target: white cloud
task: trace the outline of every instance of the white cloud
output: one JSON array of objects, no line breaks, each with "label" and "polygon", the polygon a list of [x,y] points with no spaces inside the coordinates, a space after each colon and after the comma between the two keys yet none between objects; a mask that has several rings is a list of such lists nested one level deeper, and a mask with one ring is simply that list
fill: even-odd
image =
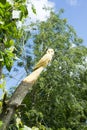
[{"label": "white cloud", "polygon": [[78,4],[78,0],[66,0],[68,4],[70,4],[72,6],[77,6]]},{"label": "white cloud", "polygon": [[[30,21],[30,17],[32,22],[33,20],[33,22],[37,20],[43,21],[46,20],[50,13],[50,10],[46,10],[43,8],[47,8],[45,9],[50,8],[54,8],[54,4],[55,6],[54,2],[53,2],[46,0],[26,0],[27,2],[26,1],[27,5],[27,6],[29,14],[28,18]],[[33,3],[35,10],[36,8],[36,13],[38,14],[34,14],[32,11],[31,6]],[[13,5],[14,1],[12,0],[6,0]]]},{"label": "white cloud", "polygon": [[[31,19],[31,21],[35,21],[38,20],[42,21],[46,20],[50,13],[50,12],[48,9],[47,11],[43,8],[45,7],[46,8],[50,7],[48,8],[53,8],[54,7],[54,3],[47,0],[32,0],[34,1],[30,0],[32,1],[28,0],[27,1],[27,6],[29,14],[29,16]],[[33,4],[36,10],[36,14],[33,13],[31,7],[30,2]]]},{"label": "white cloud", "polygon": [[[53,4],[55,3],[47,0],[32,0],[34,1],[30,0],[27,0],[26,5],[27,5],[28,13],[28,17],[26,19],[26,23],[25,21],[26,25],[29,25],[29,23],[34,22],[38,21],[37,20],[41,21],[45,21],[49,16],[50,14],[50,10],[47,10],[45,9],[52,8],[54,9],[55,4]],[[13,18],[18,18],[20,14],[20,12],[17,12],[15,9],[13,12]],[[36,14],[33,13],[32,8],[32,4],[36,10]],[[9,2],[13,5],[13,0],[6,0]]]}]

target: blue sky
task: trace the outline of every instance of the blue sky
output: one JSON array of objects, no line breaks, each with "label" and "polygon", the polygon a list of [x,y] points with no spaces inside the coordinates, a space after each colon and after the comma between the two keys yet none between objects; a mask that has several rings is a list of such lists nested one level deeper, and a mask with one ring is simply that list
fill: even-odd
[{"label": "blue sky", "polygon": [[[38,19],[41,21],[46,19],[45,15],[46,16],[49,16],[49,12],[47,12],[42,9],[44,4],[45,5],[47,6],[49,5],[51,7],[55,7],[55,8],[56,11],[62,8],[66,11],[64,12],[63,17],[66,18],[67,18],[69,24],[73,26],[76,31],[78,36],[82,38],[83,38],[84,42],[83,43],[86,47],[87,45],[87,0],[33,0],[33,1],[31,0],[33,3],[34,4],[37,11],[37,15],[34,15],[31,10],[30,12],[31,7],[29,7],[30,3],[28,6],[29,11],[29,15],[33,20]],[[9,82],[6,82],[8,86],[12,88],[12,86],[16,86],[22,79],[26,75],[25,72],[24,68],[18,68],[16,64],[15,66],[16,63],[15,63],[10,74],[11,75],[14,77],[10,79],[8,73],[8,77],[5,79]],[[15,74],[14,68],[17,68],[18,69],[17,74]],[[28,24],[30,20],[30,18],[28,20]],[[6,70],[4,68],[4,70],[6,74]],[[18,75],[18,76],[15,77],[15,75]],[[30,1],[30,0],[26,0],[29,1]],[[7,0],[9,1],[11,0]],[[55,6],[54,5],[55,2]],[[19,72],[19,75],[18,74]]]},{"label": "blue sky", "polygon": [[73,26],[76,31],[78,36],[82,38],[84,40],[83,43],[86,47],[87,45],[87,0],[49,0],[55,3],[55,7],[56,11],[60,9],[61,8],[63,8],[65,12],[64,11],[63,17],[67,18],[69,24]]},{"label": "blue sky", "polygon": [[[86,30],[87,22],[87,0],[33,0],[33,1],[31,0],[34,5],[37,13],[37,15],[34,15],[31,9],[30,4],[26,5],[28,6],[29,13],[29,17],[31,15],[31,20],[34,21],[37,19],[41,21],[46,20],[46,16],[50,17],[49,16],[49,12],[45,11],[44,9],[43,11],[44,4],[46,8],[48,6],[56,9],[54,10],[57,11],[62,8],[63,8],[65,12],[64,11],[63,17],[66,18],[67,18],[69,24],[73,26],[77,33],[77,35],[83,39],[83,43],[86,47],[87,45],[87,28]],[[30,20],[30,19],[28,19],[28,24]],[[30,0],[26,0],[29,1],[30,1]]]}]

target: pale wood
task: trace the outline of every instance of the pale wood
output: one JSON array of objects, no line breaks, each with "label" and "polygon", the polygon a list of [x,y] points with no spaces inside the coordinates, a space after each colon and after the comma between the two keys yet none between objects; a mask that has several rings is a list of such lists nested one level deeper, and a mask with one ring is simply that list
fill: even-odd
[{"label": "pale wood", "polygon": [[[36,70],[35,70],[28,76],[22,81],[16,89],[12,96],[8,102],[6,106],[3,107],[3,110],[0,116],[0,120],[4,121],[3,122],[3,124],[1,128],[0,129],[1,130],[7,130],[8,127],[11,119],[15,112],[21,104],[23,100],[29,91],[30,87],[31,89],[33,85],[36,81],[40,75],[43,70],[48,64],[51,60],[54,54],[54,53],[53,49],[48,49],[47,51],[48,55],[44,61],[43,63],[43,59],[41,60],[39,64],[40,64],[39,67],[38,66]],[[50,54],[51,56],[50,58],[49,56]],[[42,64],[41,62],[42,60]],[[47,62],[48,60],[49,62]]]},{"label": "pale wood", "polygon": [[22,81],[13,94],[8,103],[5,110],[3,111],[1,117],[0,117],[4,124],[3,125],[1,129],[0,127],[0,130],[7,130],[7,128],[12,117],[16,110],[21,104],[24,98],[27,94],[29,91],[29,90],[33,85],[37,79],[44,68],[42,67],[39,68],[33,72]]}]

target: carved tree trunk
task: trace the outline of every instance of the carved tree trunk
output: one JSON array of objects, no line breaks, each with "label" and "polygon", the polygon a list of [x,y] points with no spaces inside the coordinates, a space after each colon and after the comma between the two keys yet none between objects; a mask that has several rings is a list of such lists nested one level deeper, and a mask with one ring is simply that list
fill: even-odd
[{"label": "carved tree trunk", "polygon": [[29,88],[31,88],[39,76],[43,69],[43,67],[41,67],[39,68],[33,72],[23,80],[17,88],[12,96],[9,101],[5,109],[3,109],[2,114],[0,116],[1,119],[0,120],[4,121],[3,122],[2,128],[0,128],[0,130],[7,130],[7,129],[9,125],[9,123],[16,110],[18,107],[19,106],[20,106],[23,100],[29,91]]}]

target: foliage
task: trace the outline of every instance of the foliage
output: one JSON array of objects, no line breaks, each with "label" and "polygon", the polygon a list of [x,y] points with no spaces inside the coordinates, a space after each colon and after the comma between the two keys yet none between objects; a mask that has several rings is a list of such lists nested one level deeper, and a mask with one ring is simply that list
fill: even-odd
[{"label": "foliage", "polygon": [[[24,21],[28,14],[28,12],[26,4],[26,0],[15,0],[8,2],[5,0],[1,0],[0,3],[0,95],[0,115],[2,112],[3,108],[3,104],[5,104],[5,102],[3,102],[4,98],[3,99],[5,92],[5,86],[6,86],[4,78],[2,74],[2,69],[5,65],[9,72],[10,71],[13,65],[15,59],[22,54],[22,52],[24,45],[26,41],[29,37],[30,36],[30,32],[28,30],[26,33],[24,26],[20,27],[18,26],[18,22],[24,23]],[[12,128],[13,130],[14,123],[8,128]],[[35,11],[34,7],[31,7],[33,12],[35,12]],[[2,123],[0,120],[0,126],[1,128]],[[15,13],[18,13],[18,15],[17,17]],[[15,129],[17,129],[16,126],[15,124]],[[6,98],[7,100],[7,97]]]},{"label": "foliage", "polygon": [[[55,55],[51,64],[44,71],[38,81],[33,88],[29,93],[23,102],[26,103],[26,107],[20,108],[19,112],[21,112],[21,117],[15,116],[11,122],[9,130],[13,129],[24,130],[32,129],[33,130],[86,130],[87,128],[87,85],[86,87],[87,81],[87,65],[86,61],[87,53],[87,48],[81,45],[82,41],[77,35],[75,31],[72,26],[67,23],[67,19],[61,17],[61,13],[63,13],[63,10],[60,10],[58,14],[51,12],[50,18],[45,22],[41,22],[38,26],[38,31],[39,33],[34,36],[34,41],[35,45],[34,52],[36,57],[35,62],[41,57],[48,48],[53,48],[55,52]],[[25,4],[25,0],[14,0],[13,5],[12,5],[4,0],[0,2],[0,69],[5,65],[10,72],[16,54],[18,55],[21,50],[20,46],[22,42],[27,41],[22,36],[26,34],[23,29],[17,27],[17,23],[20,19],[22,22],[28,13]],[[17,11],[21,12],[19,18],[13,18],[13,11]],[[32,4],[32,10],[36,15],[36,10]],[[0,101],[0,113],[2,108],[2,101]],[[4,83],[0,85],[3,90]],[[3,124],[0,120],[0,126]]]},{"label": "foliage", "polygon": [[47,129],[54,130],[85,130],[87,127],[87,85],[86,87],[87,79],[87,64],[85,58],[86,60],[87,54],[87,48],[81,45],[82,41],[82,39],[78,37],[75,31],[72,26],[71,26],[67,23],[67,19],[62,19],[60,13],[56,14],[52,12],[49,19],[45,22],[40,23],[38,27],[39,32],[34,38],[35,46],[34,53],[35,51],[36,60],[40,59],[41,55],[43,55],[47,48],[53,48],[55,51],[55,55],[51,64],[44,71],[41,75],[38,81],[33,88],[26,97],[24,101],[26,105],[25,109],[20,109],[22,116],[23,123],[30,127],[36,126],[37,127],[41,130],[40,128],[40,124],[44,126],[44,130],[49,130]]},{"label": "foliage", "polygon": [[[16,49],[16,45],[17,47],[19,43],[20,44],[24,30],[20,28],[17,28],[17,21],[19,20],[23,20],[23,18],[25,18],[27,16],[28,12],[26,7],[23,1],[22,0],[22,4],[21,1],[14,1],[14,4],[12,5],[9,3],[8,2],[4,3],[4,4],[0,2],[0,68],[1,68],[5,65],[8,70],[10,70],[13,64],[13,59],[14,61],[15,55],[17,50]],[[22,13],[20,13],[20,17],[19,18],[15,18],[15,20],[12,15],[13,15],[13,12],[14,10],[18,10]]]},{"label": "foliage", "polygon": [[1,127],[3,123],[2,122],[1,120],[0,122],[0,127]]},{"label": "foliage", "polygon": [[[20,46],[22,43],[22,34],[24,37],[25,33],[25,32],[23,28],[19,28],[17,27],[17,23],[19,20],[23,21],[24,17],[25,19],[28,13],[27,8],[25,4],[25,1],[20,1],[20,0],[12,2],[14,3],[12,4],[11,4],[5,0],[1,0],[0,3],[0,94],[2,94],[2,97],[0,95],[0,100],[3,100],[3,96],[5,92],[5,88],[6,84],[3,76],[1,72],[1,71],[3,67],[3,66],[7,66],[5,67],[10,71],[11,68],[16,57],[16,53],[17,55],[17,56],[22,52],[19,52]],[[13,11],[15,10],[20,11],[20,15],[19,18],[13,18]],[[0,114],[2,110],[2,105],[3,103],[4,102],[0,101]],[[1,92],[2,90],[2,93]]]}]

